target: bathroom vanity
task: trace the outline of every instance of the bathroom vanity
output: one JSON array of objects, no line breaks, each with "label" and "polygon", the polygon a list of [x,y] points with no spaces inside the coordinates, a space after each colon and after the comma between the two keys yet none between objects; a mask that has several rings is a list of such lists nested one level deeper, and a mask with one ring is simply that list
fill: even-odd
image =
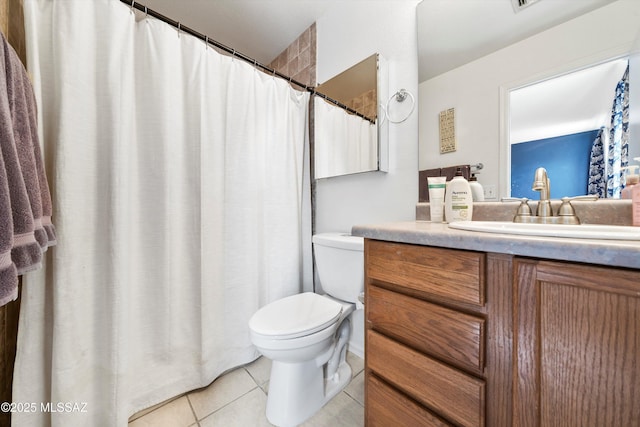
[{"label": "bathroom vanity", "polygon": [[560,425],[599,426],[637,425],[640,419],[640,308],[640,242],[533,237],[483,233],[450,229],[446,225],[419,221],[383,225],[354,227],[353,234],[365,237],[365,376],[365,425],[460,426],[537,426]]}]

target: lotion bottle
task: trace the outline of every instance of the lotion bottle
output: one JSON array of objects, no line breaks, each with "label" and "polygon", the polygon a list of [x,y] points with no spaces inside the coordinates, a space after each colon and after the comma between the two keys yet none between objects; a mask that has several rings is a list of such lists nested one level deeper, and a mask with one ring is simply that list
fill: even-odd
[{"label": "lotion bottle", "polygon": [[445,198],[445,214],[447,222],[466,221],[472,220],[473,202],[471,189],[468,181],[462,176],[462,170],[458,167],[456,174],[447,187]]},{"label": "lotion bottle", "polygon": [[431,222],[443,222],[444,210],[444,201],[446,190],[446,177],[442,176],[443,177],[428,177],[428,186]]}]

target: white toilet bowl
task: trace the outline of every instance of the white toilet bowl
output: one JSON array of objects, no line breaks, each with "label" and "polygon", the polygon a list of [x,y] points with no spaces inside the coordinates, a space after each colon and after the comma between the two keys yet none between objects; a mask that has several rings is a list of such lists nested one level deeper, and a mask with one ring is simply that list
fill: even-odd
[{"label": "white toilet bowl", "polygon": [[266,415],[271,424],[282,427],[296,426],[312,416],[350,382],[352,373],[346,359],[347,345],[351,332],[350,314],[354,311],[357,297],[364,287],[363,238],[336,233],[328,233],[314,236],[315,257],[321,284],[327,295],[321,295],[311,292],[294,295],[275,301],[263,307],[254,314],[249,322],[251,340],[261,354],[272,360]]},{"label": "white toilet bowl", "polygon": [[265,306],[252,317],[249,324],[252,342],[261,353],[272,361],[267,407],[267,418],[274,425],[284,427],[297,425],[310,417],[348,384],[351,379],[351,368],[346,362],[346,346],[350,333],[349,315],[354,311],[356,305],[339,301],[329,296],[308,292],[287,297]]}]

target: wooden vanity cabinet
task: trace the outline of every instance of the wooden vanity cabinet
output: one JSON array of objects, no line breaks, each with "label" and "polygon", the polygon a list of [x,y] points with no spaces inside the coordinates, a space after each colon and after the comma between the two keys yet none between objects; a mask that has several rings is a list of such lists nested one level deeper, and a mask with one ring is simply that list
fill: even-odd
[{"label": "wooden vanity cabinet", "polygon": [[[511,258],[506,256],[372,240],[366,239],[365,244],[365,367],[365,426],[405,425],[410,426],[466,426],[509,425],[510,410],[504,411],[511,388],[511,365],[508,357],[511,347],[510,323],[487,321],[491,317],[508,317],[511,312],[510,294],[502,295],[494,294],[497,289],[510,288],[486,280],[491,275],[493,282],[511,283]],[[499,310],[500,316],[492,315]]]},{"label": "wooden vanity cabinet", "polygon": [[380,241],[365,239],[365,426],[640,426],[640,271],[583,264],[529,259],[504,255]]}]

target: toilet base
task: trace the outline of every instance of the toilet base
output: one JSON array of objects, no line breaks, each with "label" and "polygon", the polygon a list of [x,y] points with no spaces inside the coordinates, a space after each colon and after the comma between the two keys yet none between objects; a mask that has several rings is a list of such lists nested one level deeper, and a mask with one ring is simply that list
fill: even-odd
[{"label": "toilet base", "polygon": [[351,379],[352,371],[348,363],[344,361],[339,365],[336,374],[330,379],[324,379],[325,365],[318,367],[315,360],[299,363],[272,362],[271,375],[267,402],[266,415],[270,423],[280,427],[295,427],[314,415],[322,407],[347,386]]},{"label": "toilet base", "polygon": [[318,409],[323,406],[327,403],[347,386],[352,378],[352,371],[350,366],[347,362],[343,362],[338,368],[338,370],[332,379],[325,380],[325,398],[324,402]]}]

